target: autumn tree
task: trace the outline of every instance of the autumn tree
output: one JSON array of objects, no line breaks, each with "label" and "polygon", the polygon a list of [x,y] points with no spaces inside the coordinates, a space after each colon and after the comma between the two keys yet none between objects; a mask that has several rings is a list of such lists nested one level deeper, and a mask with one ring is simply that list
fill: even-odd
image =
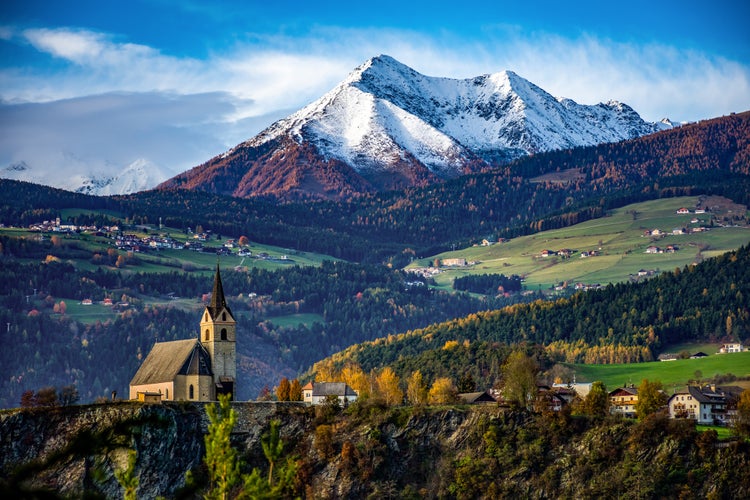
[{"label": "autumn tree", "polygon": [[664,407],[667,401],[667,397],[662,390],[662,385],[660,381],[655,381],[651,382],[647,379],[643,379],[641,383],[638,387],[638,399],[635,405],[636,414],[638,419],[641,420],[651,414],[655,413]]},{"label": "autumn tree", "polygon": [[36,406],[58,406],[59,404],[58,395],[55,387],[45,387],[38,390],[36,394]]},{"label": "autumn tree", "polygon": [[379,395],[388,406],[398,405],[403,402],[404,393],[399,386],[399,378],[395,373],[391,367],[385,366],[380,372],[376,378],[376,385]]},{"label": "autumn tree", "polygon": [[745,389],[740,395],[738,399],[736,415],[733,422],[733,429],[736,434],[746,439],[750,438],[750,389]]},{"label": "autumn tree", "polygon": [[410,404],[417,406],[424,405],[428,399],[428,388],[420,371],[416,369],[408,379],[407,386],[406,397]]},{"label": "autumn tree", "polygon": [[364,372],[359,364],[355,363],[347,363],[341,371],[339,378],[357,392],[358,396],[363,398],[370,395],[370,377]]},{"label": "autumn tree", "polygon": [[61,388],[58,394],[58,398],[59,402],[62,406],[68,406],[76,404],[80,398],[79,393],[75,385],[68,385]]},{"label": "autumn tree", "polygon": [[444,377],[436,379],[430,389],[428,395],[428,400],[430,404],[447,404],[456,402],[458,399],[458,392],[450,378]]},{"label": "autumn tree", "polygon": [[240,236],[238,240],[238,244],[241,246],[247,246],[249,243],[249,239],[247,236],[243,235],[241,236]]},{"label": "autumn tree", "polygon": [[294,378],[291,382],[290,386],[290,390],[289,401],[303,401],[303,396],[302,387],[298,379]]},{"label": "autumn tree", "polygon": [[503,366],[503,397],[505,401],[523,408],[530,409],[537,394],[536,378],[539,371],[539,368],[535,360],[521,351],[515,351],[508,356]]},{"label": "autumn tree", "polygon": [[594,417],[603,417],[608,415],[610,402],[609,395],[603,382],[599,381],[592,382],[592,385],[590,391],[580,403],[578,406],[578,413]]},{"label": "autumn tree", "polygon": [[278,401],[291,401],[291,385],[289,381],[286,377],[283,377],[280,382],[276,389],[276,394]]}]

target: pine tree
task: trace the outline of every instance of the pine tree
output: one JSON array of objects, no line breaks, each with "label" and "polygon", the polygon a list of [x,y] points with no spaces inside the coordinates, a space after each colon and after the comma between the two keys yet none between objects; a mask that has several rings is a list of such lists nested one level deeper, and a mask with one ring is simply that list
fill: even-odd
[{"label": "pine tree", "polygon": [[219,395],[219,404],[218,411],[216,405],[207,405],[206,409],[209,420],[208,433],[205,437],[206,454],[204,461],[208,469],[210,488],[205,497],[207,499],[216,499],[225,500],[229,498],[229,494],[232,489],[240,480],[240,464],[237,451],[231,445],[230,436],[237,419],[236,413],[231,407],[229,401],[229,395]]}]

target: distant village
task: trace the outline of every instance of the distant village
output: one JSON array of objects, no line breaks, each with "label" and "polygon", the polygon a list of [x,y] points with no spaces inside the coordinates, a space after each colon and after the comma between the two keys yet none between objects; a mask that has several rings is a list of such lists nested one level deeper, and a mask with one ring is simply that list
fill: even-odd
[{"label": "distant village", "polygon": [[[110,239],[115,247],[120,250],[137,253],[163,249],[186,250],[223,255],[235,254],[241,257],[252,257],[260,259],[269,259],[273,258],[266,252],[259,252],[253,255],[248,245],[241,245],[236,239],[226,239],[218,247],[205,244],[212,239],[221,240],[220,235],[213,235],[210,230],[193,233],[192,228],[187,230],[193,241],[182,242],[165,233],[142,236],[134,233],[124,233],[120,226],[80,226],[68,224],[61,224],[59,217],[54,221],[47,221],[31,224],[28,229],[33,232],[70,234],[77,233],[88,233],[98,237],[102,237]],[[147,233],[154,230],[149,226],[137,226],[137,228]],[[277,258],[284,261],[289,261],[288,255],[283,255]]]}]

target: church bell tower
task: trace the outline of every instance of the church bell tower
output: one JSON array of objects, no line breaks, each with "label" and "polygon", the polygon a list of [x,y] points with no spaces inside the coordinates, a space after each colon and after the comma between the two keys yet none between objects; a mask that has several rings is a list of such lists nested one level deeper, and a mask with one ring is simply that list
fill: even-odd
[{"label": "church bell tower", "polygon": [[230,394],[232,399],[235,399],[236,391],[235,383],[236,379],[236,322],[226,302],[218,264],[216,270],[210,304],[205,309],[200,324],[200,342],[209,353],[214,380],[214,400],[216,400],[219,394]]}]

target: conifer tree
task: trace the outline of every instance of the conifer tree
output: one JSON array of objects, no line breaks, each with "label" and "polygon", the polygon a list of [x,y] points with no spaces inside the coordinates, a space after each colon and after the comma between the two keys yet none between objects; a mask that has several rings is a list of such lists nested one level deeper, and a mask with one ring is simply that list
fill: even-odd
[{"label": "conifer tree", "polygon": [[210,488],[204,498],[224,500],[229,499],[229,494],[232,489],[240,480],[240,464],[237,451],[231,445],[230,438],[231,432],[236,422],[237,417],[236,413],[231,407],[229,401],[229,395],[219,395],[219,404],[218,411],[216,405],[207,405],[206,409],[209,420],[208,433],[205,437],[206,454],[204,461],[208,469]]}]

